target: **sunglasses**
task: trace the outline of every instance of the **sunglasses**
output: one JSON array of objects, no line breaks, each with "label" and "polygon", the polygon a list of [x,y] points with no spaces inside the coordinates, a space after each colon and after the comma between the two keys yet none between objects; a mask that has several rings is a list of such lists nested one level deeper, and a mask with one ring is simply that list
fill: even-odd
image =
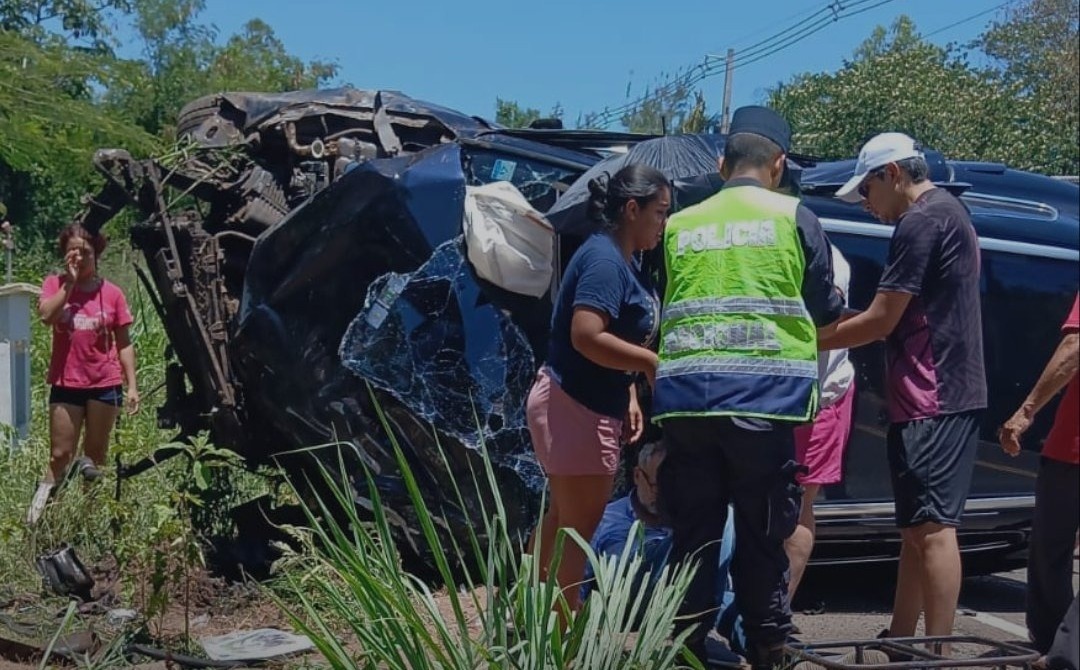
[{"label": "sunglasses", "polygon": [[857,190],[861,198],[865,199],[868,197],[869,189],[869,183],[872,178],[883,178],[885,173],[885,168],[883,167],[869,172],[866,177],[860,185]]}]

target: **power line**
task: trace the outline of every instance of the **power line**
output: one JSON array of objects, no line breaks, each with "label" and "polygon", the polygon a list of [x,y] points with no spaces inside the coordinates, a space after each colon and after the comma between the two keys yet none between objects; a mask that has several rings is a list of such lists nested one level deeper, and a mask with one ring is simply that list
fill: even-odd
[{"label": "power line", "polygon": [[[775,37],[775,41],[771,38],[759,46],[743,49],[735,61],[746,60],[765,52],[770,51],[780,43],[793,44],[803,38],[793,39],[798,36],[808,36],[836,22],[841,18],[852,16],[867,10],[851,11],[874,0],[847,0],[847,2],[834,2],[815,13],[824,15],[815,19],[808,25],[801,27],[797,25],[780,32]],[[808,23],[811,19],[809,18],[800,23]],[[793,35],[783,36],[794,31]]]},{"label": "power line", "polygon": [[[826,19],[830,19],[836,15],[838,11],[844,10],[844,0],[832,0],[825,5],[820,7],[811,14],[800,21],[763,40],[761,40],[749,46],[739,49],[740,53],[755,53],[769,48],[771,43],[779,39],[788,33],[797,30],[803,25],[814,20],[819,15],[824,14]],[[853,0],[855,5],[861,4],[869,0]],[[820,17],[815,21],[821,21]]]},{"label": "power line", "polygon": [[[678,76],[668,83],[654,90],[652,95],[663,95],[674,92],[683,86],[691,86],[714,74],[718,74],[721,69],[716,61],[707,56],[702,62],[689,67],[684,74]],[[596,120],[605,126],[613,122],[648,99],[650,95],[648,92],[638,98],[611,109],[607,109],[597,115]],[[812,16],[803,19],[766,39],[756,43],[746,48],[752,51],[801,26],[812,18]],[[813,16],[824,12],[834,12],[837,8],[844,9],[844,0],[831,0],[811,13]],[[855,0],[856,5],[861,4],[870,0]]]},{"label": "power line", "polygon": [[[679,87],[691,86],[714,74],[718,74],[720,69],[716,60],[706,56],[701,63],[690,66],[685,73],[676,77],[668,83],[652,91],[652,95],[663,95],[676,92]],[[642,96],[611,109],[606,109],[597,116],[596,120],[606,126],[618,119],[624,114],[635,108],[650,97],[650,93],[646,92]],[[764,46],[768,43],[801,26],[812,18],[812,16],[803,19],[775,34],[748,47],[751,52]],[[843,10],[843,0],[831,0],[824,5],[813,11],[812,15],[833,11],[838,7]],[[869,0],[856,0],[860,4]]]},{"label": "power line", "polygon": [[[826,24],[815,28],[792,39],[770,51],[759,55],[748,60],[737,61],[734,69],[759,61],[787,48],[792,45],[809,37],[815,33],[829,26]],[[846,18],[863,13],[892,2],[894,0],[878,0],[876,3],[846,15],[842,18]]]},{"label": "power line", "polygon": [[735,42],[731,43],[730,48],[737,48],[741,47],[751,40],[771,30],[776,23],[785,23],[794,19],[817,13],[821,10],[819,9],[810,8],[797,12],[764,26]]},{"label": "power line", "polygon": [[928,38],[974,20],[983,16],[999,10],[1011,4],[1013,0],[1009,0],[987,10],[982,11],[937,29],[923,36],[924,39]]},{"label": "power line", "polygon": [[[794,24],[767,38],[756,43],[735,59],[733,69],[761,60],[793,45],[840,20],[866,12],[893,1],[885,0],[833,0]],[[707,56],[703,62],[689,67],[684,73],[665,85],[626,103],[599,113],[594,120],[602,127],[606,127],[634,109],[654,95],[663,95],[675,92],[680,87],[690,87],[724,71],[723,60],[713,59]],[[862,7],[871,1],[875,3],[867,7]]]}]

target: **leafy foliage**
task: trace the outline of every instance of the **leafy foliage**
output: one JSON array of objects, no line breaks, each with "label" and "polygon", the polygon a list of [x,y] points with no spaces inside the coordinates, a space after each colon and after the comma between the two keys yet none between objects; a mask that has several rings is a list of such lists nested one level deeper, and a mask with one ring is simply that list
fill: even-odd
[{"label": "leafy foliage", "polygon": [[71,212],[67,210],[88,187],[92,175],[89,157],[94,149],[101,146],[125,146],[134,151],[150,152],[157,146],[156,140],[119,111],[111,111],[95,103],[90,90],[112,85],[121,74],[114,61],[100,54],[72,49],[61,44],[42,45],[14,32],[0,31],[0,141],[0,199],[8,205],[11,220],[39,236],[50,235]]},{"label": "leafy foliage", "polygon": [[622,125],[630,132],[653,134],[692,133],[706,132],[710,123],[710,119],[706,111],[705,99],[701,92],[684,82],[683,78],[677,75],[673,77],[664,77],[651,91],[647,91],[640,102],[633,105],[621,117]]},{"label": "leafy foliage", "polygon": [[541,113],[538,109],[532,108],[522,108],[517,102],[496,98],[496,107],[495,122],[510,128],[525,128],[541,117]]},{"label": "leafy foliage", "polygon": [[[172,139],[177,114],[183,104],[202,95],[226,89],[277,91],[323,86],[337,76],[337,65],[319,61],[307,63],[290,54],[268,25],[256,19],[220,43],[215,29],[198,21],[205,0],[0,0],[0,161],[0,196],[20,234],[20,249],[42,246],[78,210],[80,197],[97,186],[89,158],[98,147],[120,146],[139,156],[154,153]],[[130,21],[143,47],[140,59],[121,59],[112,54],[112,25],[123,20]]]},{"label": "leafy foliage", "polygon": [[920,38],[912,21],[903,16],[888,30],[879,27],[856,51],[853,58],[835,73],[804,74],[770,91],[769,103],[792,121],[795,145],[800,151],[826,157],[852,156],[869,136],[888,130],[905,132],[954,158],[1001,161],[1022,169],[1074,174],[1080,169],[1075,106],[1070,115],[1054,108],[1048,95],[1039,93],[1043,86],[1030,84],[1032,76],[971,67],[961,49],[937,47]]},{"label": "leafy foliage", "polygon": [[539,109],[531,108],[523,108],[516,102],[497,97],[495,122],[509,128],[527,128],[534,122],[542,118],[562,119],[563,111],[560,105],[556,104],[546,117]]},{"label": "leafy foliage", "polygon": [[[106,50],[112,33],[108,20],[110,11],[128,11],[131,0],[0,0],[0,31],[7,31],[29,36],[39,40],[74,40],[86,43],[96,50]],[[48,30],[49,25],[59,25],[59,34]]]},{"label": "leafy foliage", "polygon": [[281,91],[316,87],[326,84],[338,74],[336,65],[324,62],[305,63],[287,52],[284,45],[267,24],[257,19],[249,21],[239,34],[229,37],[223,45],[218,45],[216,29],[198,22],[197,17],[204,7],[204,0],[134,0],[134,26],[144,45],[144,59],[124,64],[127,76],[124,81],[109,89],[106,99],[113,108],[128,110],[142,127],[152,133],[171,138],[177,115],[183,105],[199,96],[225,90]]},{"label": "leafy foliage", "polygon": [[[1034,112],[1042,122],[1049,125],[1050,142],[1059,153],[1049,156],[1048,170],[1075,175],[1078,167],[1076,153],[1077,139],[1080,134],[1080,4],[1073,0],[1028,0],[1009,10],[1005,19],[994,23],[975,44],[996,61],[1004,82],[1017,88],[1022,95],[1030,98]],[[1056,158],[1058,166],[1052,164]]]}]

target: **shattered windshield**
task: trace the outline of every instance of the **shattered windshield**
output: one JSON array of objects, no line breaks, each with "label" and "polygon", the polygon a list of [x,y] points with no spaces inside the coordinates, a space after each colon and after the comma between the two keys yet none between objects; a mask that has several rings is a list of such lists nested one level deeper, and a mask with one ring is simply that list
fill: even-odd
[{"label": "shattered windshield", "polygon": [[578,176],[578,172],[543,161],[510,154],[484,150],[470,150],[465,160],[465,169],[467,184],[475,186],[498,181],[509,181],[518,189],[533,206],[542,211],[546,210],[557,198],[558,191],[554,185],[560,182],[568,186]]}]

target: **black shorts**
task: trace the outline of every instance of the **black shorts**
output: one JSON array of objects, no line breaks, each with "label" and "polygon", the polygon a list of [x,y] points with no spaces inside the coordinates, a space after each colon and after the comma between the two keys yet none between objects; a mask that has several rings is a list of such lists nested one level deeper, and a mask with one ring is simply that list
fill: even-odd
[{"label": "black shorts", "polygon": [[977,410],[891,424],[888,432],[887,447],[895,504],[896,525],[900,528],[908,528],[928,522],[934,522],[948,526],[959,526],[971,485],[977,448],[981,411]]},{"label": "black shorts", "polygon": [[73,405],[85,408],[88,401],[92,400],[117,407],[122,407],[124,398],[122,386],[118,385],[109,387],[85,389],[81,388],[67,388],[54,385],[50,387],[49,404],[64,404]]}]

